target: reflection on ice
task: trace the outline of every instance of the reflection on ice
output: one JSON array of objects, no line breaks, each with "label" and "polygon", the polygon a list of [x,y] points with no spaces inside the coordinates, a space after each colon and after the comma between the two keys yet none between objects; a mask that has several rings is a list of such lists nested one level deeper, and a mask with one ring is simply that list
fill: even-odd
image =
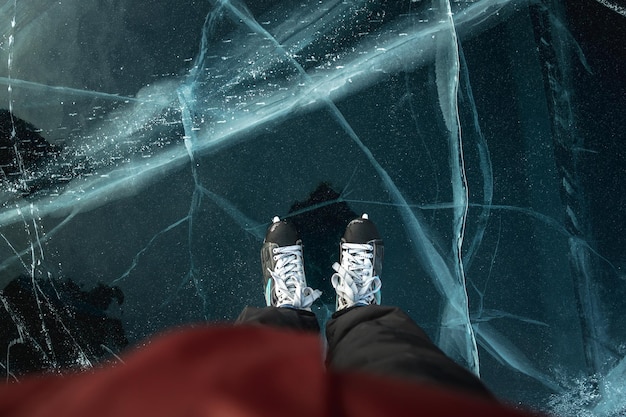
[{"label": "reflection on ice", "polygon": [[[75,347],[72,356],[85,367],[124,347],[123,340],[78,340],[85,330],[68,319],[77,311],[109,317],[112,324],[122,320],[131,343],[169,326],[200,320],[229,319],[241,305],[255,302],[256,271],[247,257],[255,256],[269,218],[324,183],[338,187],[342,194],[288,214],[295,217],[336,204],[349,204],[352,211],[371,210],[381,220],[392,255],[386,260],[385,298],[407,310],[429,330],[444,351],[494,386],[507,385],[502,395],[543,407],[559,408],[581,374],[591,381],[593,400],[576,408],[607,416],[624,410],[619,398],[624,370],[624,349],[614,343],[616,328],[604,311],[602,278],[616,275],[611,262],[595,249],[577,160],[586,144],[575,138],[575,115],[565,53],[573,44],[555,0],[414,1],[392,6],[374,1],[319,1],[245,3],[239,0],[184,4],[172,20],[183,23],[202,10],[174,50],[193,44],[195,59],[180,52],[168,72],[123,72],[150,58],[175,37],[174,31],[148,31],[147,24],[117,8],[111,18],[120,23],[108,32],[93,14],[97,2],[61,3],[39,0],[28,6],[18,1],[0,8],[0,20],[16,23],[4,33],[2,83],[9,114],[27,120],[50,151],[33,164],[20,163],[31,141],[24,133],[10,135],[3,151],[0,232],[2,286],[28,286],[34,295],[35,321],[45,339],[37,340],[5,290],[0,297],[11,327],[2,364],[8,378],[20,378],[10,354],[30,345],[52,370],[68,364],[55,358],[57,335],[43,318],[48,310],[59,319]],[[50,50],[67,46],[86,67],[107,74],[97,83],[88,69],[70,66],[40,76],[25,52],[40,39]],[[101,51],[108,60],[89,59],[92,52],[67,43],[65,35],[73,31],[100,46],[124,36],[134,39],[137,56]],[[56,286],[60,278],[74,279],[87,289],[104,280],[107,297],[86,307],[74,285]],[[324,285],[325,266],[308,262],[307,274]],[[108,304],[123,303],[117,291],[124,292],[125,316],[118,319]],[[65,26],[57,35],[54,17]],[[71,295],[67,311],[58,306]],[[316,252],[315,242],[306,243],[308,251]],[[70,23],[79,15],[88,23]]]}]

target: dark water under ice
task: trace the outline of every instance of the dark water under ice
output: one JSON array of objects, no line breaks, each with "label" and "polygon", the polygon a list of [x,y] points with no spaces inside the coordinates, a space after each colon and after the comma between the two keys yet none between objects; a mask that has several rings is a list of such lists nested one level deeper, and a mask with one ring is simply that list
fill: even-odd
[{"label": "dark water under ice", "polygon": [[324,321],[335,306],[330,279],[340,237],[349,218],[366,211],[377,224],[386,242],[382,303],[403,307],[453,359],[475,372],[502,399],[562,415],[616,416],[626,411],[626,328],[623,318],[626,289],[626,185],[625,102],[626,13],[618,1],[415,0],[409,1],[207,1],[9,1],[0,6],[0,85],[0,165],[2,169],[0,224],[0,369],[8,381],[18,379],[27,372],[92,366],[103,361],[114,361],[124,350],[167,328],[191,323],[233,321],[244,306],[263,304],[259,251],[265,229],[274,215],[293,219],[304,238],[307,281],[324,292],[314,311]]}]

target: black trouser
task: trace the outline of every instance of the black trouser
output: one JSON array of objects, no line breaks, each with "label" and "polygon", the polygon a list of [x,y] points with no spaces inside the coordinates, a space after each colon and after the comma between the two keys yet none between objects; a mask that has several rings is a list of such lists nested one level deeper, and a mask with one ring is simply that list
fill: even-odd
[{"label": "black trouser", "polygon": [[[353,307],[334,313],[327,325],[326,332],[328,347],[326,363],[327,367],[338,370],[353,370],[411,379],[418,382],[432,384],[465,391],[491,398],[492,396],[479,379],[467,370],[455,363],[433,344],[425,333],[411,318],[398,308],[374,305],[360,307]],[[304,331],[316,332],[320,331],[316,316],[311,312],[296,309],[269,307],[260,308],[246,307],[237,320],[237,323],[258,324]]]}]

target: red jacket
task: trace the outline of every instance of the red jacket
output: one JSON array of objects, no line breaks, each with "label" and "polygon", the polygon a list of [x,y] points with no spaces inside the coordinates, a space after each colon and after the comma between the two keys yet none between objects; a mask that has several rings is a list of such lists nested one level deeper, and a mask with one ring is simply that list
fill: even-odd
[{"label": "red jacket", "polygon": [[66,376],[49,375],[27,378],[19,383],[9,384],[0,388],[0,416],[59,417],[86,417],[109,416],[123,417],[260,416],[402,416],[526,416],[530,415],[496,403],[433,387],[365,374],[330,371],[325,371],[320,340],[318,336],[266,328],[241,326],[192,328],[159,337],[126,356],[123,364]]}]

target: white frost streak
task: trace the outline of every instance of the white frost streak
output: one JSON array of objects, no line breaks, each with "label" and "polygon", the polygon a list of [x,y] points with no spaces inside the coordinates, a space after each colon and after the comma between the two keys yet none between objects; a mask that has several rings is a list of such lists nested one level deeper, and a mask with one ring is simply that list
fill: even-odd
[{"label": "white frost streak", "polygon": [[595,0],[599,3],[617,13],[621,14],[621,15],[626,17],[626,7],[622,6],[618,4],[614,1],[604,0]]},{"label": "white frost streak", "polygon": [[[461,250],[463,244],[468,207],[468,189],[465,171],[462,141],[457,98],[460,69],[459,46],[450,4],[448,0],[439,0],[439,10],[443,15],[441,20],[447,22],[447,27],[437,34],[435,63],[437,88],[440,106],[445,123],[449,133],[449,156],[454,207],[454,240],[452,249],[455,262],[453,269],[454,279],[446,293],[439,343],[442,348],[450,354],[455,351],[462,356],[470,370],[479,375],[479,364],[477,344],[470,320],[469,305]],[[436,280],[441,279],[436,275]]]}]

